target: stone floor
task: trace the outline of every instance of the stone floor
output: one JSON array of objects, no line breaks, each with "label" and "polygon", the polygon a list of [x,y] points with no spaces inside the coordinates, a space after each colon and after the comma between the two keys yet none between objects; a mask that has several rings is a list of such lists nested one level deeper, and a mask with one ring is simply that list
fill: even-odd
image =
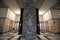
[{"label": "stone floor", "polygon": [[[42,39],[40,40],[60,40],[60,34],[55,34],[47,32],[45,33],[41,33],[41,35],[37,35]],[[2,35],[0,33],[0,40],[16,40],[22,35],[18,35],[17,31],[16,33],[12,31],[13,32],[9,32]]]},{"label": "stone floor", "polygon": [[[42,39],[35,38],[37,39],[35,40],[48,40],[48,39],[41,35],[38,36]],[[22,35],[18,36],[20,35],[16,35],[15,37],[10,40],[16,40]],[[23,38],[19,40],[25,40]]]},{"label": "stone floor", "polygon": [[41,33],[43,36],[50,40],[60,40],[60,34],[55,34],[47,32],[45,33]]},{"label": "stone floor", "polygon": [[13,31],[10,32],[2,34],[0,34],[0,40],[8,40],[16,36],[18,34]]}]

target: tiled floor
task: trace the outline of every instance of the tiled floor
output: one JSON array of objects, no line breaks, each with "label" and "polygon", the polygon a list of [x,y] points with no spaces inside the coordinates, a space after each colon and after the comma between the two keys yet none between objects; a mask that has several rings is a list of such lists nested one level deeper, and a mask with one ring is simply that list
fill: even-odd
[{"label": "tiled floor", "polygon": [[8,40],[14,37],[17,33],[15,33],[12,31],[13,32],[9,32],[4,34],[0,34],[0,40]]},{"label": "tiled floor", "polygon": [[55,34],[47,32],[45,33],[41,33],[42,35],[51,40],[60,40],[60,34]]},{"label": "tiled floor", "polygon": [[[37,35],[42,39],[40,40],[60,40],[60,35],[55,34],[47,32],[45,33],[41,33],[41,35]],[[18,33],[11,32],[7,32],[9,33],[6,33],[2,35],[0,33],[0,40],[16,40],[22,35],[18,35]]]},{"label": "tiled floor", "polygon": [[[41,35],[38,36],[42,39],[40,40],[48,40],[48,39]],[[21,36],[17,35],[15,37],[10,40],[16,40]],[[20,39],[23,40],[25,39]]]},{"label": "tiled floor", "polygon": [[[16,40],[22,35],[18,35],[18,33],[8,32],[10,33],[6,33],[2,35],[0,35],[0,40]],[[43,40],[47,40],[44,36],[40,35],[37,35]]]}]

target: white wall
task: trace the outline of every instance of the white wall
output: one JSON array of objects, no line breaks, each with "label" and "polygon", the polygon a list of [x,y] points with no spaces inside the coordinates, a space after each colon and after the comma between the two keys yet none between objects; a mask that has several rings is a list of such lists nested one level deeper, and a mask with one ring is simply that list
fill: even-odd
[{"label": "white wall", "polygon": [[57,10],[53,9],[55,10],[52,9],[50,10],[43,15],[43,17],[44,21],[49,19],[52,18],[60,18],[60,14],[59,16],[60,12],[60,10]]},{"label": "white wall", "polygon": [[8,8],[0,8],[0,17],[6,17],[7,16],[7,12]]},{"label": "white wall", "polygon": [[51,10],[50,10],[46,12],[43,16],[44,21],[49,20],[51,17],[52,19],[51,14]]},{"label": "white wall", "polygon": [[41,15],[39,15],[39,22],[43,22],[43,16]]},{"label": "white wall", "polygon": [[59,16],[60,13],[60,10],[51,10],[52,18],[60,18],[60,14]]},{"label": "white wall", "polygon": [[16,15],[16,21],[20,21],[20,15]]},{"label": "white wall", "polygon": [[9,9],[8,8],[7,17],[8,18],[12,20],[15,20],[16,16],[16,14]]},{"label": "white wall", "polygon": [[[60,10],[51,9],[53,10],[51,10],[52,18],[59,19],[60,19]],[[53,28],[55,29],[53,29],[55,33],[56,33],[60,32],[59,28],[60,30],[60,24],[58,20],[53,20],[54,23],[55,21]]]},{"label": "white wall", "polygon": [[44,30],[46,30],[46,26],[45,21],[46,21],[52,18],[51,15],[51,10],[49,10],[43,15],[44,25]]}]

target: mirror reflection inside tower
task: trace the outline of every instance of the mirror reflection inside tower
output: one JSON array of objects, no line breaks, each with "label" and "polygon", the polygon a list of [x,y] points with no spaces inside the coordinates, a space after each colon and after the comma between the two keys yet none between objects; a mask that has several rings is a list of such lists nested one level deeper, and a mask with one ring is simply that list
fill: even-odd
[{"label": "mirror reflection inside tower", "polygon": [[[32,37],[33,35],[37,36],[33,33],[35,32],[30,32],[36,30],[36,34],[38,35],[38,39],[39,38],[42,40],[59,40],[60,38],[60,0],[34,0],[36,2],[32,3],[30,2],[33,1],[33,0],[0,0],[0,40],[19,40],[24,36],[28,38],[28,37],[31,38],[31,37],[34,38]],[[29,5],[30,6],[26,6],[28,7],[28,11],[27,8],[25,8],[25,5]],[[36,3],[36,5],[35,6],[32,4]],[[27,33],[28,33],[30,34],[23,33],[27,31]],[[26,4],[23,2],[27,1]],[[34,13],[33,12],[36,11],[36,14]],[[34,21],[32,21],[33,18]],[[33,24],[34,27],[32,27]],[[31,7],[34,6],[33,8]],[[35,11],[34,9],[35,7]],[[26,15],[25,13],[26,11]],[[35,23],[36,21],[36,25]],[[32,10],[32,13],[31,11]],[[25,20],[26,19],[28,20]],[[29,20],[30,19],[32,20]],[[32,29],[34,30],[31,30]]]}]

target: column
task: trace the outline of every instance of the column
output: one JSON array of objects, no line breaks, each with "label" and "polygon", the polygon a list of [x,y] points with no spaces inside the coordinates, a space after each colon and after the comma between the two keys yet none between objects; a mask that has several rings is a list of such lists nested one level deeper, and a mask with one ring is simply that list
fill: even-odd
[{"label": "column", "polygon": [[21,36],[25,38],[25,40],[35,40],[37,35],[37,30],[36,25],[37,27],[36,22],[36,11],[35,2],[34,1],[36,0],[24,0],[24,6],[23,19],[23,30],[22,35],[24,36]]}]

